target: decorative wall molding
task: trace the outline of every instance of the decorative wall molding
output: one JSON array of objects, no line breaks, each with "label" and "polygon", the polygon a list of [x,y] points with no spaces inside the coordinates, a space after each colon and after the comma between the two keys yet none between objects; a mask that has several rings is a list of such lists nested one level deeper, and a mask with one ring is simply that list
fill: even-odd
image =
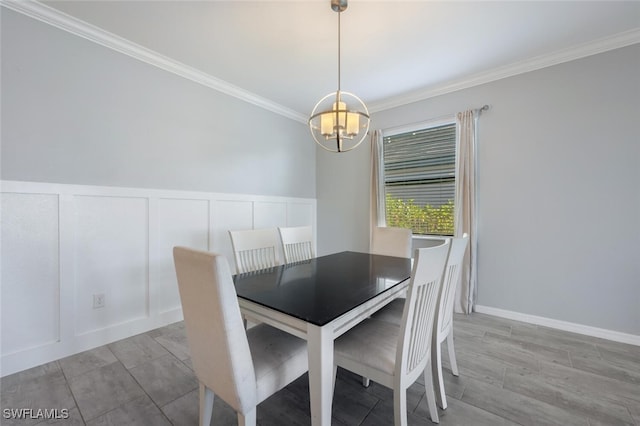
[{"label": "decorative wall molding", "polygon": [[[0,0],[0,5],[111,49],[228,95],[304,124],[307,124],[307,116],[284,106],[151,50],[36,1],[30,0]],[[587,43],[571,47],[490,70],[457,80],[368,104],[370,112],[377,112],[423,100],[517,75],[638,43],[640,43],[640,29],[634,29]]]},{"label": "decorative wall molding", "polygon": [[640,336],[621,332],[574,323],[548,318],[532,315],[486,306],[476,305],[473,310],[476,312],[527,323],[544,326],[565,331],[586,335],[618,342],[640,346]]},{"label": "decorative wall molding", "polygon": [[7,8],[63,30],[146,63],[177,75],[225,94],[234,97],[272,112],[305,124],[307,123],[307,117],[291,109],[218,78],[139,45],[130,41],[37,1],[9,0],[2,0],[1,5]]},{"label": "decorative wall molding", "polygon": [[[266,227],[311,225],[316,230],[316,199],[306,198],[135,188],[111,187],[11,181],[0,181],[0,192],[2,199],[2,285],[1,292],[2,308],[0,377],[182,320],[182,313],[173,264],[172,247],[179,245],[225,254],[233,270],[234,261],[228,230]],[[105,294],[106,306],[94,309],[92,297],[97,294]]]}]

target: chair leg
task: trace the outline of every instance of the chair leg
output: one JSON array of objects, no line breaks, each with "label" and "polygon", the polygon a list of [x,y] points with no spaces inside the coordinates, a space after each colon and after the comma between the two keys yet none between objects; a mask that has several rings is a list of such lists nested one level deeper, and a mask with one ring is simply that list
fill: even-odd
[{"label": "chair leg", "polygon": [[406,389],[394,389],[394,426],[407,426],[407,414],[406,393]]},{"label": "chair leg", "polygon": [[431,365],[427,365],[424,371],[424,379],[427,402],[432,422],[435,423],[439,423],[439,418],[438,411],[435,398],[433,378]]},{"label": "chair leg", "polygon": [[239,413],[237,414],[238,418],[238,426],[256,426],[256,417],[257,410],[255,406],[254,406],[252,410],[247,413],[243,414]]},{"label": "chair leg", "polygon": [[441,346],[439,338],[432,342],[431,365],[432,375],[435,392],[436,401],[442,409],[447,409],[447,403],[443,376]]},{"label": "chair leg", "polygon": [[362,379],[362,386],[366,388],[370,386],[370,379],[366,377],[363,376]]},{"label": "chair leg", "polygon": [[[332,392],[332,396],[335,392],[335,386],[337,378],[337,368],[338,368],[337,364],[334,363],[333,369],[333,373]],[[333,398],[332,399],[333,401]]]},{"label": "chair leg", "polygon": [[209,426],[211,422],[213,411],[214,398],[215,396],[212,390],[208,388],[201,382],[199,386],[200,407],[199,418],[199,422],[200,426]]},{"label": "chair leg", "polygon": [[447,337],[447,345],[449,357],[451,368],[453,375],[457,377],[459,374],[456,357],[455,352],[453,335],[453,331],[451,328]]}]

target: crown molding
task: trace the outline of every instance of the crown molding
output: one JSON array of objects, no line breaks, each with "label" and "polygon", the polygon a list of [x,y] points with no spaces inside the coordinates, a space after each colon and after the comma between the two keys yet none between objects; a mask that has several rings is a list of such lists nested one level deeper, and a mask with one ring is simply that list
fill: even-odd
[{"label": "crown molding", "polygon": [[[0,0],[0,5],[68,32],[205,86],[301,123],[307,124],[307,117],[303,114],[189,66],[179,62],[97,27],[34,0]],[[640,28],[631,30],[590,42],[493,69],[467,77],[375,102],[369,103],[369,112],[378,112],[509,77],[635,44],[640,42]]]},{"label": "crown molding", "polygon": [[618,33],[618,34],[575,46],[525,60],[460,79],[402,95],[388,98],[382,101],[370,103],[369,108],[370,112],[378,112],[449,93],[502,79],[578,59],[635,44],[640,43],[640,28]]},{"label": "crown molding", "polygon": [[68,32],[146,63],[190,80],[220,92],[239,99],[264,109],[305,124],[307,123],[307,117],[298,112],[220,79],[158,53],[64,13],[56,9],[33,0],[1,0],[0,5],[16,12],[20,13]]}]

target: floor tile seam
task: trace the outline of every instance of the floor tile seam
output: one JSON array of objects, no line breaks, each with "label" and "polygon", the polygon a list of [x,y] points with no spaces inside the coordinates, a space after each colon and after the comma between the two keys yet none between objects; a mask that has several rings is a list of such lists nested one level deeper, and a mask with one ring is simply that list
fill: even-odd
[{"label": "floor tile seam", "polygon": [[[499,358],[483,351],[481,353],[480,351],[475,354],[474,358],[478,359],[479,358],[485,358],[489,359],[494,362],[500,364],[503,369],[510,368],[521,368],[529,370],[533,372],[540,373],[539,366],[539,361],[534,357],[533,361],[535,362],[537,370],[534,370],[529,367],[522,364],[517,364],[513,362],[507,360],[503,358]],[[462,358],[464,361],[464,353]]]},{"label": "floor tile seam", "polygon": [[[461,401],[462,401],[463,398],[468,388],[468,386],[467,384],[463,384],[463,389],[461,393],[459,398],[453,398]],[[446,395],[446,391],[445,390],[445,394],[448,399],[450,396],[451,395]]]},{"label": "floor tile seam", "polygon": [[[616,390],[620,386],[637,385],[637,384],[611,377],[600,374],[590,371],[574,367],[565,367],[571,369],[569,370],[574,370],[576,374],[584,375],[594,380],[603,379],[610,383],[612,386],[616,386]],[[614,394],[619,397],[625,400],[630,400],[635,401],[636,399],[620,393],[614,390],[609,392]],[[555,378],[551,372],[547,372],[540,370],[541,377],[551,379]],[[637,399],[637,401],[640,405],[640,395]],[[577,386],[573,386],[582,388],[581,386]],[[621,403],[625,404],[624,402]]]},{"label": "floor tile seam", "polygon": [[[573,418],[587,420],[588,423],[590,418],[579,413],[564,406],[559,405],[537,398],[534,396],[522,393],[515,389],[503,388],[505,391],[523,398],[533,400],[545,406],[550,406],[562,411]],[[512,421],[515,423],[522,424],[515,420],[507,418],[507,420]]]},{"label": "floor tile seam", "polygon": [[377,399],[376,403],[372,406],[362,420],[358,425],[358,426],[362,426],[366,421],[369,416],[382,401],[381,399],[377,398]]},{"label": "floor tile seam", "polygon": [[[630,418],[634,419],[628,407],[628,402],[635,402],[640,404],[640,396],[637,400],[625,394],[622,394],[615,389],[604,392],[594,392],[587,386],[579,386],[571,384],[571,387],[575,388],[584,395],[625,409],[629,412]],[[554,385],[553,381],[554,377],[549,375],[544,375],[543,377],[547,383]],[[605,378],[608,380],[612,380],[620,382],[622,384],[628,384],[628,382],[619,381],[615,379]],[[569,389],[570,392],[575,392],[577,391]],[[603,377],[602,375],[597,377]]]},{"label": "floor tile seam", "polygon": [[[520,351],[524,352],[532,356],[537,357],[540,355],[535,349],[526,347],[528,345],[539,347],[542,350],[546,350],[551,353],[567,353],[567,357],[570,352],[568,349],[540,343],[527,341],[526,339],[516,336],[509,336],[495,335],[498,337],[504,337],[509,340],[497,342],[496,344],[501,346],[508,347],[512,346],[516,348]],[[483,336],[483,342],[490,343],[484,340],[487,336]]]},{"label": "floor tile seam", "polygon": [[[625,369],[630,367],[628,364],[635,364],[640,370],[640,355],[636,361],[636,359],[632,359],[628,360],[627,359],[619,360],[612,359],[605,357],[602,351],[600,346],[596,345],[601,361],[609,364],[616,367]],[[615,354],[618,356],[626,357],[626,355]],[[628,365],[622,365],[626,363]],[[631,354],[628,356],[632,356]]]},{"label": "floor tile seam", "polygon": [[[128,403],[145,395],[151,398],[147,393],[145,389],[141,386],[135,378],[119,359],[115,362],[98,368],[98,369],[106,367],[116,363],[116,362],[121,364],[124,370],[134,381],[142,391],[144,395],[135,396],[127,400],[120,403],[120,404],[113,408],[104,412],[98,414],[91,418],[85,420],[82,415],[85,424],[90,421],[94,420]],[[87,374],[92,371],[97,370],[95,369],[83,374]],[[78,410],[80,411],[79,405]],[[81,375],[76,377],[83,376]]]},{"label": "floor tile seam", "polygon": [[[421,393],[420,397],[415,405],[412,409],[407,411],[414,413],[415,413],[423,399],[426,398],[426,388],[425,391]],[[405,398],[407,405],[408,403],[408,389],[409,388],[405,389]],[[435,386],[434,388],[434,393],[435,391]]]},{"label": "floor tile seam", "polygon": [[463,403],[490,414],[491,415],[501,418],[505,420],[522,426],[527,426],[518,421],[511,418],[506,417],[499,413],[491,411],[488,409],[475,404],[471,401],[463,400],[467,388],[466,385],[460,398],[461,399],[452,398],[458,400]]},{"label": "floor tile seam", "polygon": [[[142,334],[135,335],[128,338],[110,343],[106,345],[115,357],[121,362],[125,369],[129,370],[143,364],[157,359],[168,354],[174,355],[152,337],[147,335],[146,333],[140,333]],[[127,367],[124,361],[118,356],[117,351],[112,350],[112,346],[123,341],[138,337],[141,336],[145,336],[152,340],[156,344],[165,352],[156,356],[152,356],[151,358],[145,359],[129,367]],[[142,349],[142,354],[148,354],[144,350],[143,346],[137,343],[134,343],[135,347]]]},{"label": "floor tile seam", "polygon": [[626,409],[629,416],[636,426],[640,424],[640,421],[636,420],[636,419],[631,412],[631,411],[625,402],[623,405],[623,407]]},{"label": "floor tile seam", "polygon": [[[137,400],[140,400],[146,397],[148,397],[151,401],[160,411],[165,418],[166,418],[170,425],[174,425],[173,424],[166,416],[149,396],[145,394],[146,395],[140,395],[129,400],[105,412],[98,415],[91,419],[88,420],[90,421],[94,421],[99,418],[107,415],[110,413],[122,408],[127,404],[128,404]],[[86,421],[85,424],[86,426]]]},{"label": "floor tile seam", "polygon": [[[529,360],[534,363],[536,367],[537,371],[539,371],[539,361],[538,356],[530,351],[517,346],[515,351],[510,353],[503,351],[499,351],[502,353],[506,353],[510,355],[515,355],[515,358],[519,360],[524,360],[524,363],[528,363]],[[517,364],[504,358],[500,358],[496,357],[489,352],[485,349],[480,352],[479,353],[496,361],[509,366],[519,368],[530,368],[521,364]],[[505,349],[510,345],[507,344],[503,345],[497,349]],[[528,361],[523,357],[527,356]]]},{"label": "floor tile seam", "polygon": [[[578,409],[556,403],[557,399],[555,399],[551,402],[546,400],[540,399],[535,396],[522,393],[515,389],[505,388],[506,391],[535,400],[543,404],[552,406],[558,409],[560,409],[577,418],[583,418],[589,420],[592,416],[586,416]],[[632,421],[636,420],[630,414],[628,408],[620,403],[612,402],[614,401],[605,400],[608,404],[617,406],[626,410]],[[544,382],[558,390],[562,391],[562,389],[557,387],[553,382],[549,382],[543,377]],[[611,415],[608,417],[612,417],[619,421],[627,422],[623,419],[622,419],[615,415]],[[574,394],[575,392],[567,390],[567,392]]]},{"label": "floor tile seam", "polygon": [[[500,386],[501,389],[506,390],[504,387],[507,371],[507,369],[510,367],[504,366],[502,372],[502,376]],[[512,367],[510,368],[515,368],[513,367]]]},{"label": "floor tile seam", "polygon": [[603,339],[603,342],[596,342],[595,345],[600,349],[618,354],[621,354],[622,351],[624,355],[636,355],[640,350],[640,343],[627,343],[611,340]]},{"label": "floor tile seam", "polygon": [[70,386],[69,380],[61,365],[59,365],[63,376],[65,380],[65,383],[71,395],[74,402],[76,408],[81,418],[82,422],[86,425],[86,421],[80,409],[75,395],[72,390]]},{"label": "floor tile seam", "polygon": [[[560,339],[570,346],[589,346],[596,350],[599,355],[599,351],[597,349],[597,343],[592,340],[592,336],[579,334],[564,330],[552,328],[548,328],[546,333],[544,328],[539,336],[539,337],[544,338]],[[563,335],[565,332],[567,335]]]},{"label": "floor tile seam", "polygon": [[584,373],[592,374],[604,379],[618,381],[622,383],[634,385],[640,387],[640,383],[628,380],[624,380],[619,378],[615,378],[607,375],[598,373],[590,370],[587,370],[579,366],[577,367],[573,367],[573,369],[579,372]]},{"label": "floor tile seam", "polygon": [[573,369],[575,369],[574,364],[573,355],[571,351],[569,351],[569,357],[570,367]]},{"label": "floor tile seam", "polygon": [[[593,342],[571,335],[571,332],[553,328],[547,328],[539,326],[533,329],[522,329],[516,330],[515,338],[519,337],[524,338],[534,336],[543,339],[563,340],[566,344],[589,345],[593,345]],[[566,336],[560,334],[564,333],[570,334]]]},{"label": "floor tile seam", "polygon": [[[527,340],[528,336],[524,335],[522,336],[516,335],[512,335],[508,337],[508,338],[519,344],[526,345],[528,344],[542,347],[547,349],[551,352],[564,352],[571,354],[571,349],[569,349],[561,343],[553,344],[553,342],[545,343],[539,343],[541,342]],[[533,352],[532,350],[525,348],[521,347],[522,351]],[[542,339],[545,339],[545,336],[537,336]],[[500,337],[505,337],[504,335]]]},{"label": "floor tile seam", "polygon": [[[157,338],[164,337],[166,338],[166,335],[160,335],[156,337],[152,337],[153,340],[160,345],[164,349],[178,359],[181,359],[175,354],[174,354],[172,350],[171,350],[160,341],[157,340]],[[180,343],[174,341],[173,343],[178,344]],[[169,339],[168,339],[166,340],[171,340]],[[189,356],[190,358],[190,353]]]},{"label": "floor tile seam", "polygon": [[[124,368],[133,376],[131,370],[137,369],[146,365],[157,361],[165,357],[170,357],[182,364],[189,370],[192,371],[186,364],[182,363],[182,361],[173,354],[171,352],[167,352],[167,353],[149,360],[145,360],[145,361],[134,366],[130,368]],[[195,377],[195,373],[194,371],[194,375]]]},{"label": "floor tile seam", "polygon": [[[85,375],[100,369],[106,367],[110,366],[118,362],[120,362],[126,370],[126,367],[122,364],[120,360],[116,358],[116,360],[111,362],[91,369],[79,374],[69,377],[67,377],[66,373],[63,373],[64,374],[67,381],[72,381]],[[64,368],[63,371],[64,372]]]},{"label": "floor tile seam", "polygon": [[640,356],[638,361],[632,360],[633,361],[621,360],[622,361],[614,360],[602,359],[600,362],[611,367],[615,369],[626,371],[634,372],[636,373],[640,373]]},{"label": "floor tile seam", "polygon": [[602,349],[599,344],[598,346],[596,343],[596,349],[599,355],[602,359],[604,359],[603,352],[602,353]]},{"label": "floor tile seam", "polygon": [[[156,402],[149,394],[149,397],[159,409],[163,412],[162,407],[165,407],[170,404],[178,400],[179,399],[184,397],[190,393],[199,389],[199,381],[198,384],[195,388],[190,390],[183,394],[167,402],[161,406],[156,403]],[[217,394],[215,398],[218,398]]]},{"label": "floor tile seam", "polygon": [[[144,395],[139,397],[140,399],[145,395],[160,412],[162,416],[166,418],[169,424],[173,425],[173,422],[169,419],[161,408],[151,396],[144,387],[130,371],[125,367],[125,369],[139,387],[143,391]],[[131,400],[124,402],[114,409],[116,409],[136,399],[137,398],[132,398]],[[184,396],[188,393],[194,391],[192,390],[167,403],[166,405]]]},{"label": "floor tile seam", "polygon": [[162,347],[167,353],[149,358],[130,366],[131,367],[127,367],[123,361],[116,355],[116,357],[126,370],[128,371],[135,368],[147,363],[150,362],[154,361],[167,355],[168,354],[173,355],[172,353],[168,351],[163,347]]}]

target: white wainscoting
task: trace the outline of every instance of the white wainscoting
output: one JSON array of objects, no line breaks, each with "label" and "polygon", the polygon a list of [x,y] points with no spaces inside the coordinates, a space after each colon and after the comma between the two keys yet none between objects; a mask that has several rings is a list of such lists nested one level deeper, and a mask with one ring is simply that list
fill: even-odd
[{"label": "white wainscoting", "polygon": [[[311,225],[316,230],[316,199],[133,188],[104,187],[9,181],[1,181],[1,195],[1,318],[0,377],[181,320],[182,316],[172,256],[172,247],[181,245],[225,254],[233,270],[233,257],[228,230],[286,226]],[[104,294],[105,307],[93,309],[93,296]]]}]

